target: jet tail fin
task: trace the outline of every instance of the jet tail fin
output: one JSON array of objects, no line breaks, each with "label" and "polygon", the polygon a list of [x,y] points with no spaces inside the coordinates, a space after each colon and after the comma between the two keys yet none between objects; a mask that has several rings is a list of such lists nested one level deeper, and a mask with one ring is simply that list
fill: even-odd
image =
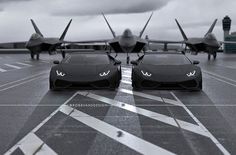
[{"label": "jet tail fin", "polygon": [[153,12],[152,12],[149,18],[144,27],[140,33],[139,37],[141,38],[147,26],[151,19],[153,15]]},{"label": "jet tail fin", "polygon": [[63,41],[66,35],[72,21],[72,19],[71,19],[66,27],[59,40],[62,41]]},{"label": "jet tail fin", "polygon": [[177,19],[175,19],[176,22],[181,33],[185,41],[189,40],[188,39],[185,33],[179,23]]},{"label": "jet tail fin", "polygon": [[104,14],[105,13],[102,13],[103,17],[105,20],[114,38],[116,37],[115,33],[109,23]]},{"label": "jet tail fin", "polygon": [[217,20],[216,18],[208,31],[205,35],[205,36],[210,33],[212,33],[213,30],[217,22]]},{"label": "jet tail fin", "polygon": [[36,24],[35,23],[33,19],[31,19],[31,22],[34,28],[36,33],[41,35],[43,38],[43,35],[40,31]]}]

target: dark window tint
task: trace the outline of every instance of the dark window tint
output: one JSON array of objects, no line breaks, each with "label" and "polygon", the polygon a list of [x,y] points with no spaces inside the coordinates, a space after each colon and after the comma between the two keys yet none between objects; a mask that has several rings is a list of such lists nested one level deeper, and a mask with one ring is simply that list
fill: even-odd
[{"label": "dark window tint", "polygon": [[154,65],[178,65],[191,64],[191,63],[184,55],[178,54],[152,54],[144,56],[144,58],[142,62],[143,64]]},{"label": "dark window tint", "polygon": [[104,54],[99,55],[95,54],[77,54],[79,55],[74,55],[68,56],[65,60],[64,59],[62,63],[72,64],[85,65],[96,65],[109,64],[109,60],[107,56],[108,55],[102,55]]}]

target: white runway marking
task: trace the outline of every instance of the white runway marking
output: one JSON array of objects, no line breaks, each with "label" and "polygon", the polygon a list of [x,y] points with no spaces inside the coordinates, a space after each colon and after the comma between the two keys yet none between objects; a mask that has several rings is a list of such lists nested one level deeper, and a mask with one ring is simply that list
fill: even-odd
[{"label": "white runway marking", "polygon": [[[159,154],[164,155],[173,155],[175,154],[171,152],[153,144],[133,135],[125,131],[115,127],[109,124],[91,116],[87,114],[72,108],[68,106],[64,106],[60,111],[69,116],[81,122],[94,129],[107,136],[136,151],[140,153],[146,155],[155,155]],[[119,132],[119,131],[123,133],[123,137],[117,137],[117,132]]]},{"label": "white runway marking", "polygon": [[166,103],[171,104],[177,106],[181,106],[183,105],[178,102],[178,101],[170,99],[164,98],[159,97],[157,96],[146,94],[143,93],[130,90],[124,89],[122,89],[122,88],[118,90],[121,92],[126,93],[131,95],[135,95],[141,97],[146,98],[157,101]]},{"label": "white runway marking", "polygon": [[222,78],[222,79],[230,81],[236,83],[236,80],[231,79],[224,76],[219,75],[212,72],[209,72],[205,70],[203,70],[203,73],[205,73],[209,75],[214,76],[218,78]]},{"label": "white runway marking", "polygon": [[131,71],[125,70],[126,71],[122,71],[127,74],[131,74]]},{"label": "white runway marking", "polygon": [[12,68],[17,69],[21,69],[21,67],[9,64],[3,64],[5,65]]},{"label": "white runway marking", "polygon": [[227,81],[221,79],[209,74],[207,74],[208,76],[216,80],[230,85],[236,87],[236,84],[231,83]]},{"label": "white runway marking", "polygon": [[7,70],[0,68],[0,72],[6,72]]},{"label": "white runway marking", "polygon": [[30,76],[24,78],[14,81],[1,85],[0,84],[0,88],[5,86],[13,84],[21,81],[29,79],[35,77],[39,76],[43,74],[47,73],[49,72],[41,72],[41,73]]},{"label": "white runway marking", "polygon": [[131,78],[131,75],[122,75],[122,77],[129,78]]},{"label": "white runway marking", "polygon": [[15,62],[18,64],[25,66],[32,66],[32,65],[20,62]]},{"label": "white runway marking", "polygon": [[[5,153],[12,154],[9,152],[11,152],[15,151],[18,147],[19,143],[25,139],[30,135],[33,134],[41,127],[50,119],[61,109],[63,105],[65,105],[73,99],[78,93],[73,94],[67,101],[66,101],[56,110],[52,113],[38,125],[30,132],[24,137],[16,144],[8,151]],[[29,144],[33,143],[31,144],[33,144],[36,142],[34,141],[28,141]],[[47,152],[43,152],[46,153],[47,155]],[[43,148],[38,148],[41,149]],[[49,151],[48,153],[50,153]]]},{"label": "white runway marking", "polygon": [[[57,155],[57,153],[55,152],[48,146],[38,137],[33,133],[30,133],[20,141],[19,142],[17,146],[25,155],[35,155],[33,154],[42,155]],[[16,149],[17,148],[12,148],[14,149],[10,149],[7,153],[6,151],[5,155],[9,155],[13,153]]]},{"label": "white runway marking", "polygon": [[[176,127],[179,127],[174,118],[161,114],[154,112],[141,108],[135,106],[122,102],[111,99],[98,95],[90,93],[82,92],[78,92],[78,94],[94,99],[111,105],[119,108],[133,112],[150,118]],[[180,120],[176,119],[180,125],[182,129],[184,129],[191,132],[202,135],[202,136],[207,136],[203,130],[197,125]]]},{"label": "white runway marking", "polygon": [[203,130],[204,130],[206,135],[211,139],[214,144],[215,142],[215,144],[221,151],[224,155],[230,155],[230,154],[220,143],[208,130],[193,114],[185,105],[181,102],[173,92],[171,92],[171,93],[176,100],[181,104],[183,105],[183,107],[188,114],[193,118],[196,123],[197,121],[197,123],[202,129]]},{"label": "white runway marking", "polygon": [[21,85],[25,84],[38,79],[43,77],[41,76],[43,75],[39,76],[38,77],[27,80],[20,83],[18,83],[14,85],[12,85],[8,87],[1,89],[0,88],[0,92],[5,91],[9,89],[14,88]]},{"label": "white runway marking", "polygon": [[125,80],[121,80],[121,82],[127,84],[131,85],[132,83],[132,82]]}]

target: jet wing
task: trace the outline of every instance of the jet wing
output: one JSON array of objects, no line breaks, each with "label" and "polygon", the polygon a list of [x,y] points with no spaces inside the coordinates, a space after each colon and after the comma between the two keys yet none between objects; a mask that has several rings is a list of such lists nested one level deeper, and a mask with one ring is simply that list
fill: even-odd
[{"label": "jet wing", "polygon": [[236,44],[236,41],[219,41],[220,44]]},{"label": "jet wing", "polygon": [[0,49],[1,54],[3,52],[30,52],[28,49],[24,48],[20,49],[16,48],[15,49],[13,48],[9,49],[5,48],[7,49]]},{"label": "jet wing", "polygon": [[90,44],[103,43],[105,44],[109,42],[111,40],[109,39],[102,39],[100,40],[94,40],[80,41],[63,41],[63,43],[68,43],[81,44]]},{"label": "jet wing", "polygon": [[150,43],[154,43],[167,44],[182,44],[186,42],[182,41],[174,41],[160,40],[154,40],[148,39],[147,41]]}]

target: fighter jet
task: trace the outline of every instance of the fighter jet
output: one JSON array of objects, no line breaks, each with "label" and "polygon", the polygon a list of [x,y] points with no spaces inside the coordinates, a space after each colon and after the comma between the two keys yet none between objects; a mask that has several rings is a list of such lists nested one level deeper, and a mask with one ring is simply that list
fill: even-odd
[{"label": "fighter jet", "polygon": [[127,63],[128,65],[130,60],[129,53],[137,53],[141,52],[148,43],[147,40],[142,38],[142,37],[147,26],[153,15],[153,13],[151,13],[151,14],[145,25],[139,35],[134,35],[131,30],[127,28],[127,29],[124,30],[123,34],[119,35],[116,35],[108,21],[104,14],[102,12],[102,15],[111,32],[113,37],[112,39],[104,40],[99,40],[85,41],[75,42],[78,43],[88,43],[105,42],[106,44],[108,43],[113,50],[117,53],[127,53]]},{"label": "fighter jet", "polygon": [[[215,60],[217,56],[217,51],[221,46],[221,45],[226,43],[229,44],[236,44],[236,42],[222,41],[218,41],[214,34],[212,33],[215,26],[217,22],[217,19],[215,19],[213,23],[205,35],[201,38],[188,38],[185,33],[183,29],[180,25],[177,19],[175,19],[175,20],[180,31],[182,35],[184,40],[182,41],[169,41],[153,40],[149,40],[149,42],[160,43],[165,45],[165,49],[167,49],[167,44],[185,44],[186,46],[187,47],[196,54],[197,54],[200,52],[204,52],[208,53],[208,60],[212,59],[211,58],[211,54],[212,55]],[[186,48],[185,49],[186,51]]]},{"label": "fighter jet", "polygon": [[[39,56],[42,51],[48,51],[50,55],[51,54],[56,51],[56,47],[57,49],[64,41],[64,39],[72,21],[72,18],[69,22],[64,31],[60,37],[61,38],[45,38],[33,20],[31,18],[31,21],[36,33],[32,34],[32,35],[29,40],[26,44],[26,48],[30,50],[31,54],[31,58],[34,59],[35,54],[37,57],[37,61],[39,58]],[[62,56],[65,57],[65,53],[63,52],[62,51]]]},{"label": "fighter jet", "polygon": [[183,44],[184,42],[188,48],[189,47],[191,51],[193,51],[197,53],[202,51],[208,53],[208,60],[212,59],[211,58],[211,55],[213,55],[213,58],[216,59],[217,55],[217,51],[221,46],[222,44],[227,43],[232,44],[236,44],[236,42],[222,41],[218,41],[214,34],[212,32],[217,22],[217,20],[216,18],[210,28],[204,36],[203,38],[188,38],[180,25],[177,19],[175,19],[175,20],[180,31],[184,39],[184,40]]},{"label": "fighter jet", "polygon": [[[2,49],[0,50],[13,51],[30,51],[31,59],[34,59],[36,54],[36,58],[38,61],[41,52],[47,51],[50,55],[57,51],[56,49],[62,45],[64,43],[65,43],[64,39],[72,21],[72,18],[69,22],[64,31],[60,37],[61,38],[47,38],[42,34],[37,26],[33,20],[31,18],[31,22],[35,30],[35,33],[31,35],[30,39],[28,41],[22,42],[20,43],[25,43],[25,48],[27,49]],[[62,56],[65,57],[65,53],[66,52],[62,51]],[[1,43],[1,45],[4,45],[4,43]],[[14,44],[13,42],[12,44]]]}]

